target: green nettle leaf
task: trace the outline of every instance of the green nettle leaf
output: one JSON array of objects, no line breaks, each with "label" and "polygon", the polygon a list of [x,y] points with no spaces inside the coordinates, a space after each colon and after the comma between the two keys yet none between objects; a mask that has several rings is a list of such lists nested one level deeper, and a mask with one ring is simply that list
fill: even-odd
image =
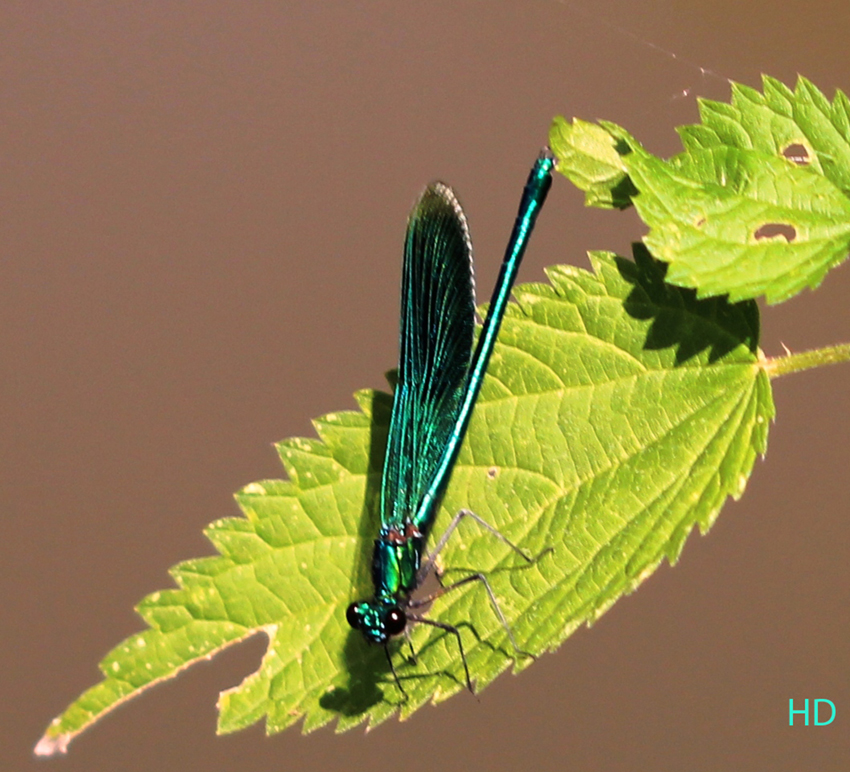
[{"label": "green nettle leaf", "polygon": [[586,192],[585,202],[587,206],[624,209],[632,204],[631,198],[637,192],[629,178],[627,168],[615,146],[616,142],[610,133],[600,126],[577,119],[571,124],[562,117],[555,117],[550,132],[550,148],[558,159],[558,169],[578,187]]},{"label": "green nettle leaf", "polygon": [[[651,232],[643,240],[656,257],[670,264],[667,281],[697,290],[700,297],[728,294],[733,301],[764,295],[770,304],[786,300],[806,287],[816,287],[828,271],[844,260],[850,248],[850,100],[839,90],[832,104],[808,81],[801,77],[794,92],[772,78],[764,77],[764,93],[733,83],[731,104],[700,100],[702,124],[678,129],[686,151],[666,162],[650,154],[626,131],[612,123],[600,122],[619,153],[630,181],[638,192],[630,197]],[[587,154],[582,162],[575,159],[584,149],[575,137],[588,132],[574,123],[571,134],[563,129],[563,119],[555,120],[550,135],[561,169],[579,188],[587,190],[587,173],[574,171],[597,161],[598,154]],[[588,203],[613,199],[624,187],[623,179],[609,178],[610,191],[595,190]],[[596,185],[603,186],[607,180],[598,177]]]},{"label": "green nettle leaf", "polygon": [[[708,530],[728,496],[741,496],[757,455],[765,452],[769,423],[774,413],[769,378],[758,350],[759,318],[756,303],[696,298],[694,291],[672,287],[663,281],[665,268],[638,245],[634,262],[604,252],[590,255],[595,273],[560,265],[547,271],[552,284],[521,285],[507,314],[482,393],[434,530],[437,537],[456,511],[468,506],[537,559],[530,566],[473,522],[464,522],[440,556],[447,581],[485,570],[521,648],[537,654],[554,649],[582,623],[590,623],[649,576],[664,558],[675,562],[693,526]],[[181,563],[171,571],[178,587],[151,594],[137,608],[149,628],[118,645],[100,664],[104,679],[86,692],[50,725],[37,750],[44,754],[64,749],[73,737],[113,707],[184,668],[254,634],[264,633],[270,642],[258,670],[219,698],[219,731],[228,733],[264,719],[270,734],[302,720],[304,732],[337,720],[337,730],[411,714],[427,701],[439,702],[466,688],[463,668],[453,636],[419,624],[412,633],[417,662],[408,661],[400,641],[392,646],[392,656],[409,698],[400,695],[381,648],[370,645],[344,621],[347,603],[370,595],[369,560],[378,527],[377,496],[391,400],[387,394],[361,391],[357,396],[361,411],[328,414],[315,422],[318,440],[289,439],[277,446],[289,480],[252,483],[236,496],[244,516],[215,521],[206,532],[219,554]],[[471,675],[480,690],[507,668],[524,669],[533,660],[515,655],[482,587],[476,582],[434,601],[429,616],[460,627]]]}]

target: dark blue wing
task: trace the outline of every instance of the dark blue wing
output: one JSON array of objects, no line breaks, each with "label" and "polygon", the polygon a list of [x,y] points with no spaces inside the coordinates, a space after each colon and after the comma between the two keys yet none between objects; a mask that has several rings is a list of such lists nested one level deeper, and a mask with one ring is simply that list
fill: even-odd
[{"label": "dark blue wing", "polygon": [[[383,525],[401,527],[412,517],[420,500],[429,487],[457,421],[468,377],[474,329],[474,285],[472,273],[472,249],[466,219],[453,191],[441,183],[433,183],[424,191],[410,214],[405,244],[402,284],[399,378],[395,391],[387,452],[383,471],[381,512]],[[427,532],[432,522],[417,523],[421,531]]]}]

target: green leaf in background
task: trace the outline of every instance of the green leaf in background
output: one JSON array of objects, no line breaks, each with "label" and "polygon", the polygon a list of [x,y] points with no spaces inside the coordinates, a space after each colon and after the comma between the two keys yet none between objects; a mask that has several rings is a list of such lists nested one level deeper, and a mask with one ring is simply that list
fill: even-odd
[{"label": "green leaf in background", "polygon": [[[728,294],[732,301],[764,295],[770,304],[786,300],[806,287],[816,287],[828,271],[846,258],[850,243],[850,102],[840,90],[831,104],[809,81],[801,77],[794,92],[772,78],[764,77],[764,93],[733,83],[731,104],[700,100],[702,124],[679,129],[686,152],[665,161],[650,154],[626,131],[612,123],[600,123],[613,142],[637,194],[631,199],[650,230],[644,241],[655,256],[669,264],[668,282],[697,289],[700,297]],[[564,130],[564,119],[557,119],[549,134],[562,171],[580,188],[586,189],[587,173],[575,171],[598,161],[598,153],[587,155],[580,163],[575,156],[584,150],[577,138],[588,131],[574,123],[571,133]],[[611,176],[608,196],[613,199],[625,184]],[[606,192],[594,189],[594,201],[606,201]]]},{"label": "green leaf in background", "polygon": [[628,175],[627,167],[617,150],[615,138],[601,126],[576,119],[571,124],[561,117],[555,117],[550,131],[549,142],[550,148],[558,159],[558,170],[572,181],[577,187],[586,192],[585,206],[623,209],[631,205],[636,190]]},{"label": "green leaf in background", "polygon": [[[457,509],[470,507],[532,555],[552,547],[530,567],[474,523],[464,523],[440,556],[448,580],[471,570],[486,571],[521,647],[537,654],[556,648],[579,624],[591,622],[650,575],[664,558],[675,562],[692,527],[708,530],[728,496],[741,496],[757,455],[764,454],[773,407],[770,384],[758,350],[759,320],[756,304],[696,299],[694,292],[665,284],[664,267],[638,245],[634,262],[603,252],[591,255],[594,273],[560,265],[547,271],[552,284],[521,285],[508,311],[484,387],[433,534],[437,537]],[[412,631],[417,663],[407,662],[399,642],[392,654],[409,699],[402,700],[380,648],[370,646],[344,621],[346,604],[371,592],[367,567],[378,526],[376,499],[390,406],[388,395],[363,391],[356,396],[362,411],[329,414],[315,422],[318,440],[290,439],[277,446],[289,480],[251,483],[236,496],[244,516],[215,521],[206,532],[219,554],[181,563],[171,571],[178,587],[149,595],[137,608],[149,628],[118,645],[100,664],[104,679],[85,693],[51,724],[37,749],[41,754],[63,750],[74,736],[118,704],[225,647],[259,632],[269,637],[269,647],[257,671],[219,698],[219,731],[230,732],[264,719],[270,734],[303,719],[304,732],[336,720],[340,732],[365,721],[380,723],[398,711],[404,718],[428,701],[438,702],[465,689],[463,667],[452,637],[421,624]],[[517,660],[480,585],[439,597],[429,615],[460,628],[471,674],[480,690],[507,668],[524,669],[532,660]]]}]

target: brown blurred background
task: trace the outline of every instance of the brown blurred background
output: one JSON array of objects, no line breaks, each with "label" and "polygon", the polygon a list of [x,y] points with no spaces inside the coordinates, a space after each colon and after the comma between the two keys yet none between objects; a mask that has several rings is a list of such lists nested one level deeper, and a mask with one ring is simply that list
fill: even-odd
[{"label": "brown blurred background", "polygon": [[[264,648],[259,639],[204,664],[120,709],[72,743],[67,759],[36,761],[30,751],[51,718],[98,678],[96,663],[114,644],[142,627],[131,607],[146,593],[171,585],[166,569],[177,561],[212,551],[200,531],[210,520],[237,513],[231,492],[253,480],[282,474],[270,443],[289,435],[311,435],[310,417],[352,406],[355,388],[384,386],[383,373],[395,364],[401,246],[407,210],[426,181],[441,177],[458,189],[472,224],[480,285],[489,293],[526,174],[555,114],[610,119],[627,127],[653,151],[669,156],[680,148],[673,126],[697,120],[695,95],[728,99],[726,76],[756,87],[763,71],[790,83],[802,72],[828,94],[848,89],[848,0],[718,2],[597,0],[501,2],[32,2],[0,3],[0,492],[2,500],[0,769],[123,770],[574,770],[850,770],[850,568],[850,398],[850,365],[799,375],[774,383],[778,414],[766,462],[758,462],[744,499],[728,505],[708,537],[692,536],[676,569],[664,566],[637,592],[519,677],[504,676],[476,699],[466,695],[371,732],[263,735],[261,727],[220,739],[214,735],[216,695],[254,669]],[[544,265],[563,261],[587,267],[587,249],[626,251],[643,230],[634,215],[584,210],[580,193],[558,178],[519,279],[540,281]],[[763,347],[769,355],[850,340],[850,267],[830,273],[823,287],[763,313]],[[788,728],[788,698],[831,698],[839,715],[830,727]]]}]

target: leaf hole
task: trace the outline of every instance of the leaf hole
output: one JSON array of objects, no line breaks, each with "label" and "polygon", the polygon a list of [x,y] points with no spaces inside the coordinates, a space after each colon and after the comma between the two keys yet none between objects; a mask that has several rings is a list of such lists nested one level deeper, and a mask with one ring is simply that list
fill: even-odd
[{"label": "leaf hole", "polygon": [[789,224],[781,223],[768,223],[763,225],[756,230],[754,235],[756,240],[769,239],[781,236],[789,243],[793,242],[796,238],[797,233],[795,228]]},{"label": "leaf hole", "polygon": [[492,467],[488,470],[487,474],[489,479],[495,479],[498,473],[498,468],[496,467]]},{"label": "leaf hole", "polygon": [[788,160],[800,166],[805,166],[810,165],[811,159],[807,148],[803,145],[799,143],[793,143],[785,148],[782,152],[782,155]]}]

